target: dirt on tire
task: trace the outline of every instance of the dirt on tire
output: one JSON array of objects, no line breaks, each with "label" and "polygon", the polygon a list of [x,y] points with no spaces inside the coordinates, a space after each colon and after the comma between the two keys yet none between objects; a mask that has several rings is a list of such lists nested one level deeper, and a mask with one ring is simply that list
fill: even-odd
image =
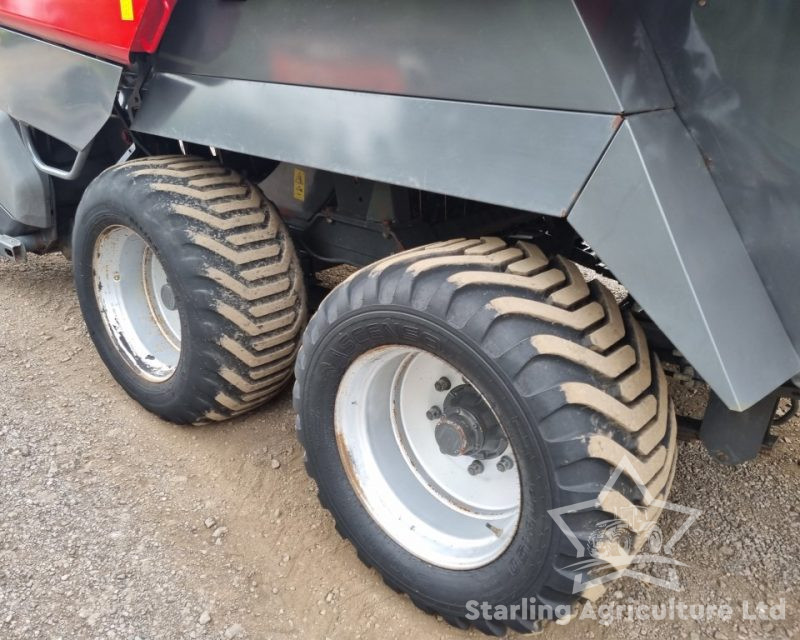
[{"label": "dirt on tire", "polygon": [[[86,333],[73,292],[70,263],[55,255],[31,258],[26,265],[0,264],[0,525],[0,637],[5,638],[140,638],[343,638],[480,638],[478,631],[462,632],[418,611],[408,600],[387,588],[378,575],[361,564],[351,546],[336,534],[332,520],[317,502],[314,483],[305,474],[288,391],[260,411],[224,423],[188,429],[166,423],[141,408],[117,386],[98,357]],[[735,612],[731,621],[670,620],[603,624],[588,619],[546,629],[543,638],[716,638],[792,638],[800,634],[800,499],[800,423],[796,418],[779,430],[780,440],[773,453],[734,469],[714,464],[698,443],[681,443],[671,501],[704,511],[674,550],[683,591],[673,592],[625,578],[613,584],[596,606],[665,603],[671,598],[698,603],[730,603]],[[742,603],[777,603],[784,598],[786,620],[742,620]],[[671,385],[680,409],[696,408],[703,395],[702,387]]]},{"label": "dirt on tire", "polygon": [[[73,256],[79,301],[96,347],[116,379],[132,396],[156,414],[179,424],[217,422],[242,414],[274,398],[291,380],[292,368],[307,315],[304,279],[293,243],[279,213],[257,186],[213,160],[181,155],[148,157],[124,163],[106,170],[89,185],[78,208],[73,235]],[[114,338],[98,302],[95,263],[98,239],[105,230],[121,226],[130,229],[145,240],[165,270],[181,319],[181,355],[169,378],[156,382],[136,373],[125,357],[132,336]],[[147,321],[136,317],[138,325],[148,327]]]}]

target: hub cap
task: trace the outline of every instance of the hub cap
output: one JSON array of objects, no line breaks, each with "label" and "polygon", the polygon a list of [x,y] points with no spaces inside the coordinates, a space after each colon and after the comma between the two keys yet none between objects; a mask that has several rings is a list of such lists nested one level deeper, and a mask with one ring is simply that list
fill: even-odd
[{"label": "hub cap", "polygon": [[172,377],[179,361],[181,340],[180,317],[176,304],[175,295],[161,263],[143,238],[128,227],[115,225],[105,229],[96,240],[93,262],[94,290],[99,309],[112,342],[125,361],[142,377],[150,381],[160,382]]},{"label": "hub cap", "polygon": [[[335,409],[335,426],[340,455],[350,480],[365,508],[389,536],[418,558],[447,569],[473,569],[490,563],[506,549],[516,532],[521,506],[520,479],[512,447],[485,400],[458,370],[429,352],[405,346],[386,346],[367,352],[350,365],[339,387]],[[436,382],[446,377],[455,388],[449,391]],[[468,469],[481,458],[482,471],[474,474]],[[448,406],[446,414],[431,413],[429,408]],[[501,471],[497,464],[501,455],[509,459]],[[458,405],[458,394],[466,398],[462,406]],[[479,446],[481,442],[489,442],[489,448]]]}]

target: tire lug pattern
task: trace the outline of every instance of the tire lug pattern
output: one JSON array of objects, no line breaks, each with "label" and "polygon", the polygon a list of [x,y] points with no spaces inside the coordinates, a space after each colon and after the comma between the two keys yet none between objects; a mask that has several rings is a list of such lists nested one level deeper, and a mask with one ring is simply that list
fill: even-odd
[{"label": "tire lug pattern", "polygon": [[151,190],[170,199],[173,223],[184,232],[193,251],[199,252],[204,269],[199,275],[212,313],[217,317],[219,332],[202,347],[213,352],[213,374],[220,387],[213,399],[213,408],[196,417],[196,423],[222,420],[242,414],[264,403],[279,393],[290,379],[294,360],[307,315],[303,277],[289,235],[275,208],[256,187],[237,174],[214,161],[184,156],[166,156],[134,160],[120,166],[138,180],[146,180]]},{"label": "tire lug pattern", "polygon": [[[396,254],[363,269],[330,294],[309,324],[297,362],[294,400],[299,416],[297,426],[301,443],[307,444],[306,429],[318,428],[316,424],[305,425],[303,382],[312,352],[343,310],[370,305],[364,300],[380,300],[380,304],[411,300],[428,304],[418,310],[434,313],[457,330],[475,331],[474,340],[495,346],[502,341],[506,326],[528,326],[528,339],[510,343],[503,353],[483,352],[499,366],[505,366],[522,399],[532,405],[531,414],[541,421],[539,430],[554,453],[561,446],[571,447],[572,459],[555,463],[555,483],[574,496],[575,486],[600,505],[591,513],[597,524],[614,517],[621,518],[634,538],[633,553],[646,542],[649,531],[641,521],[653,523],[668,495],[675,472],[677,427],[664,373],[657,358],[650,352],[643,332],[633,318],[621,312],[611,293],[597,280],[587,284],[576,265],[561,257],[548,258],[536,245],[522,241],[510,246],[499,238],[462,239],[458,238]],[[543,587],[540,600],[572,605],[599,598],[606,589],[602,584],[575,596],[569,591],[575,574],[569,567],[577,558],[563,555],[575,550],[566,544],[549,584]],[[598,463],[605,465],[609,478],[621,462],[626,481],[641,480],[644,491],[634,499],[628,490],[588,488],[582,469],[595,469]],[[617,546],[607,545],[600,550],[601,572],[623,569],[633,558]],[[422,609],[439,613],[449,623],[464,629],[469,622],[416,592],[411,598]],[[474,625],[488,635],[505,632],[505,626],[521,631],[513,623],[478,621]],[[313,451],[308,451],[307,471],[316,479],[324,507],[331,503],[322,478],[316,477]],[[414,295],[415,283],[430,283],[437,273],[443,280],[436,294]],[[538,391],[523,393],[526,381],[547,378],[557,368],[559,376]],[[456,326],[447,313],[455,307],[468,316],[469,300],[473,300],[472,321]],[[559,426],[565,419],[581,424],[578,436],[559,436]],[[351,537],[347,522],[337,520],[337,528],[344,537]],[[588,541],[593,525],[577,533]]]}]

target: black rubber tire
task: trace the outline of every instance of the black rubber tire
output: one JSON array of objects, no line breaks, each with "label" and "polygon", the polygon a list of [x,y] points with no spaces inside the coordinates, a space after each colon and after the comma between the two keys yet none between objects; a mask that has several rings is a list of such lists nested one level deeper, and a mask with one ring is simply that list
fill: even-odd
[{"label": "black rubber tire", "polygon": [[[292,369],[307,314],[303,277],[291,239],[277,212],[258,188],[236,173],[210,160],[184,156],[163,156],[135,160],[106,170],[89,185],[78,208],[73,233],[74,277],[80,305],[92,340],[112,375],[130,395],[150,411],[179,425],[223,420],[255,408],[274,397],[291,381]],[[126,225],[144,238],[163,265],[172,288],[181,317],[181,353],[175,373],[164,382],[151,382],[139,375],[118,352],[104,324],[94,292],[93,253],[97,237],[108,225]]]},{"label": "black rubber tire", "polygon": [[[573,616],[580,601],[599,597],[603,587],[573,594],[577,551],[547,513],[550,509],[596,499],[622,458],[631,463],[648,487],[649,496],[624,473],[599,507],[563,517],[584,545],[589,545],[592,533],[626,506],[652,522],[660,510],[654,499],[666,499],[674,473],[676,452],[676,423],[663,372],[655,356],[649,352],[642,330],[630,316],[623,317],[611,293],[596,281],[587,285],[575,264],[559,257],[548,260],[536,246],[520,242],[511,248],[498,238],[446,241],[399,254],[362,269],[333,291],[310,321],[296,365],[295,402],[299,438],[305,449],[308,473],[316,480],[320,502],[332,513],[339,533],[353,543],[361,559],[381,573],[389,587],[408,594],[423,611],[437,613],[453,625],[466,629],[468,600],[510,605],[534,596],[541,605],[568,605]],[[345,473],[334,433],[333,410],[338,384],[351,362],[363,352],[388,344],[404,344],[432,350],[471,380],[495,409],[515,451],[522,482],[522,507],[518,531],[507,550],[487,566],[464,571],[447,570],[421,561],[394,542],[367,512]],[[539,628],[538,620],[499,621],[479,618],[471,623],[487,634],[501,635],[509,628],[525,633]],[[606,545],[603,549],[601,570],[619,569],[626,557]],[[647,541],[643,535],[634,535],[634,547]]]}]

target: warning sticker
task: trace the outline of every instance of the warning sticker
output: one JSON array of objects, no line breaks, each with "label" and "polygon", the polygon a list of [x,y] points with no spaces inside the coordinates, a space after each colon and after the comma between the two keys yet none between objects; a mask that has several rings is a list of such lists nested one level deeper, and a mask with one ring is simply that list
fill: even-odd
[{"label": "warning sticker", "polygon": [[306,179],[306,175],[304,170],[295,167],[293,175],[293,196],[296,200],[303,201],[305,200]]}]

